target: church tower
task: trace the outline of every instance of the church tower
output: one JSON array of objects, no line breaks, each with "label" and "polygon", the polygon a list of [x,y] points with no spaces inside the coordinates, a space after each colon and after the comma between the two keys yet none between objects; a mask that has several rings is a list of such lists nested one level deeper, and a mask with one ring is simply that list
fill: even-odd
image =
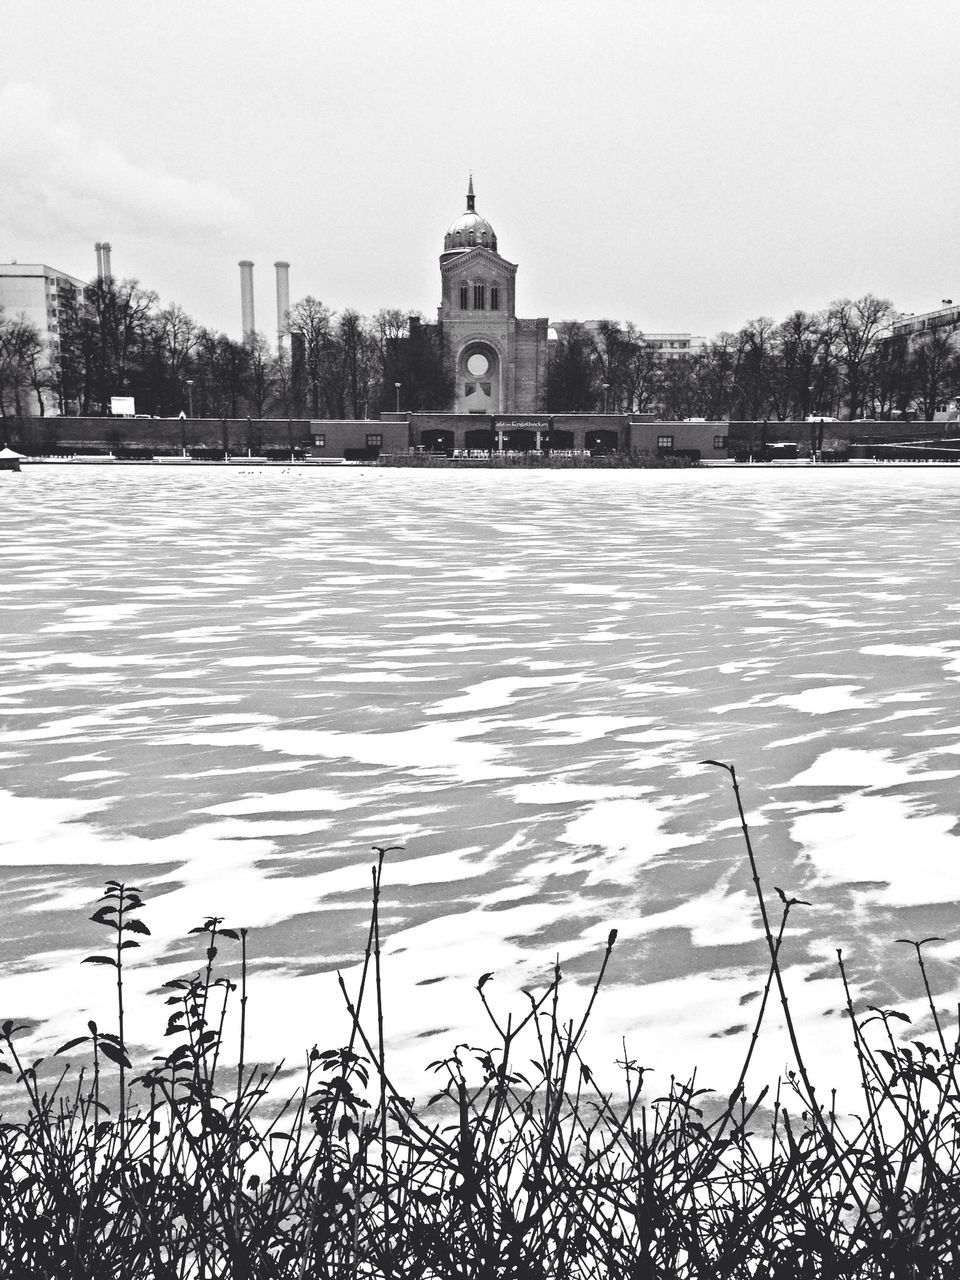
[{"label": "church tower", "polygon": [[442,300],[437,314],[447,354],[455,377],[455,413],[480,414],[537,413],[543,406],[546,386],[547,320],[517,320],[515,304],[515,279],[518,266],[499,255],[496,234],[490,222],[477,212],[471,173],[464,212],[448,227],[440,260]]}]

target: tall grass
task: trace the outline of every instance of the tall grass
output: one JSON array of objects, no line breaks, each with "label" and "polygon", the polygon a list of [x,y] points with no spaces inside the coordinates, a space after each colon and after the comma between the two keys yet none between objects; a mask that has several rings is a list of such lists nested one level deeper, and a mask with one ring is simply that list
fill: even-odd
[{"label": "tall grass", "polygon": [[[614,1083],[602,1084],[586,1058],[586,1035],[617,938],[611,930],[591,988],[574,1013],[561,997],[561,970],[506,1018],[487,999],[488,973],[475,986],[490,1029],[487,1047],[456,1045],[431,1065],[429,1095],[420,1106],[402,1095],[391,1080],[381,968],[381,898],[390,849],[376,848],[368,938],[355,990],[339,977],[349,1028],[345,1044],[307,1052],[298,1088],[278,1104],[278,1069],[247,1062],[248,936],[211,917],[192,930],[202,948],[197,971],[164,987],[169,1049],[146,1064],[132,1064],[125,1041],[124,967],[148,929],[141,893],[131,886],[111,881],[91,919],[109,934],[109,945],[88,962],[114,971],[118,1028],[107,1032],[94,1024],[43,1062],[24,1058],[27,1028],[9,1020],[0,1025],[0,1068],[17,1095],[0,1127],[0,1277],[237,1280],[378,1277],[522,1280],[768,1277],[772,1280],[829,1277],[941,1280],[960,1275],[959,1028],[943,1024],[930,989],[921,941],[913,942],[933,1029],[927,1041],[898,1038],[905,1015],[893,1009],[855,1010],[841,954],[837,959],[861,1090],[858,1114],[842,1114],[819,1098],[805,1061],[780,959],[787,922],[800,903],[779,891],[779,919],[770,915],[733,767],[709,761],[730,773],[769,956],[767,978],[739,1077],[724,1097],[681,1078],[651,1097],[647,1069],[622,1056]],[[745,1081],[761,1025],[777,1005],[784,1016],[795,1064],[784,1080],[749,1094]],[[227,1012],[239,1004],[239,1043],[226,1043]]]}]

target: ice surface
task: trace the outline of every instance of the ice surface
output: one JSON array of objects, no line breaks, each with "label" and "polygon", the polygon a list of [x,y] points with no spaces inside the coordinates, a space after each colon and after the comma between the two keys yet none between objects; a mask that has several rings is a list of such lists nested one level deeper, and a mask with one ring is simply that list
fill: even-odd
[{"label": "ice surface", "polygon": [[[257,1052],[296,1058],[344,1017],[332,970],[354,981],[365,941],[372,844],[401,844],[384,865],[384,949],[397,1074],[406,1080],[458,1040],[484,1042],[475,979],[494,969],[497,1008],[523,1007],[519,987],[543,980],[559,955],[573,1002],[582,998],[612,925],[620,929],[590,1059],[597,1070],[621,1054],[622,1035],[664,1073],[709,1061],[713,1084],[736,1065],[767,961],[728,777],[701,760],[736,763],[771,911],[775,884],[815,905],[795,912],[784,949],[789,985],[814,1055],[830,1067],[846,1044],[832,964],[839,945],[864,1003],[895,1002],[909,986],[909,949],[890,946],[896,936],[944,935],[933,977],[944,1000],[960,985],[955,927],[960,890],[955,789],[960,727],[956,712],[960,470],[898,468],[564,473],[43,467],[24,470],[0,510],[5,572],[0,597],[0,750],[6,766],[0,813],[6,937],[0,941],[0,1005],[42,1019],[37,1045],[70,1037],[86,1015],[110,1019],[110,987],[79,962],[98,942],[86,919],[107,875],[139,883],[153,932],[130,975],[144,993],[199,962],[182,937],[208,913],[251,927],[252,1023]],[[129,1015],[139,1044],[158,1047],[162,1018],[138,1008]],[[773,1032],[757,1051],[763,1071],[787,1064],[787,1042]]]}]

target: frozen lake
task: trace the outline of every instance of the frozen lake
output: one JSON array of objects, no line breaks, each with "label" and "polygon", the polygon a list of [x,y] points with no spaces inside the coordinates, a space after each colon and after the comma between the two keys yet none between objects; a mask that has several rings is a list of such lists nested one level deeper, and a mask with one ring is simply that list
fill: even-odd
[{"label": "frozen lake", "polygon": [[[621,935],[597,1010],[591,1062],[611,1081],[622,1035],[635,1058],[666,1073],[700,1063],[702,1080],[729,1087],[765,971],[765,954],[726,775],[696,763],[709,756],[737,764],[766,885],[809,900],[787,940],[788,983],[807,1041],[824,1056],[847,1044],[834,952],[841,947],[859,999],[922,1013],[905,937],[944,936],[927,954],[945,1007],[958,996],[960,678],[960,468],[538,472],[33,466],[1,477],[0,708],[1,1015],[39,1018],[38,1047],[77,1033],[91,1013],[112,1026],[109,980],[78,961],[101,945],[88,916],[107,876],[141,886],[155,939],[138,953],[134,985],[149,989],[200,964],[186,931],[210,913],[249,927],[256,974],[250,998],[256,1054],[298,1061],[304,1048],[341,1043],[343,1018],[332,972],[354,972],[366,938],[372,843],[403,844],[384,871],[384,918],[388,1022],[398,1072],[409,1081],[457,1040],[488,1042],[473,987],[483,971],[496,973],[487,993],[498,1009],[523,1007],[518,988],[542,980],[558,953],[571,980],[586,982],[614,925]],[[163,1026],[160,1008],[137,1006],[129,1038],[155,1049]],[[772,1035],[763,1042],[757,1078],[788,1063],[787,1042]]]}]

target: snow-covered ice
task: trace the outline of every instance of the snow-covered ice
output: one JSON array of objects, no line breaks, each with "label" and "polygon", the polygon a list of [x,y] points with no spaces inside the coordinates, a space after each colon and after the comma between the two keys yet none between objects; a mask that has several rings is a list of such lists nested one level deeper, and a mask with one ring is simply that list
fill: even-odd
[{"label": "snow-covered ice", "polygon": [[[337,1040],[342,1011],[333,971],[352,981],[366,938],[372,844],[400,844],[384,867],[384,955],[396,1068],[408,1078],[458,1040],[483,1043],[475,979],[492,969],[499,1010],[560,959],[581,999],[612,926],[621,934],[596,1012],[593,1063],[613,1063],[624,1035],[651,1066],[682,1072],[698,1060],[719,1087],[730,1084],[766,959],[727,776],[701,760],[736,763],[771,904],[774,884],[814,905],[796,909],[784,948],[792,997],[827,1065],[845,1040],[831,959],[837,946],[865,1003],[914,1002],[909,949],[890,945],[898,937],[944,936],[930,973],[946,1004],[957,998],[958,976],[960,677],[960,468],[561,472],[49,467],[0,478],[0,528],[4,549],[0,615],[0,859],[6,926],[0,944],[0,1012],[39,1017],[38,1046],[69,1037],[87,1015],[110,1021],[110,984],[78,963],[99,941],[87,918],[105,877],[125,877],[143,888],[152,935],[130,977],[145,992],[190,967],[184,934],[210,913],[250,928],[254,1045],[294,1061],[313,1041]],[[788,1045],[774,1034],[761,1041],[756,1075],[784,1068]],[[131,1023],[143,1046],[158,1045],[163,1018],[148,1004]]]}]

